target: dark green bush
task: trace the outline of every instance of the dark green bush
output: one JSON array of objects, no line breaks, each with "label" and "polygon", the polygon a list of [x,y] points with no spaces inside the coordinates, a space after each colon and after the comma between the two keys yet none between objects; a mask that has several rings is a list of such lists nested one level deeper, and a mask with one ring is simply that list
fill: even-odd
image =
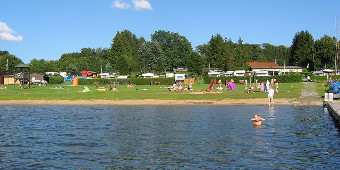
[{"label": "dark green bush", "polygon": [[132,78],[131,81],[132,81],[131,84],[142,85],[150,85],[151,81],[154,83],[156,82],[160,82],[161,85],[170,85],[174,83],[175,79],[173,78]]},{"label": "dark green bush", "polygon": [[291,83],[302,82],[303,75],[297,74],[283,74],[285,75],[274,76],[273,78],[277,80],[280,83]]},{"label": "dark green bush", "polygon": [[161,85],[170,85],[174,83],[174,78],[142,78],[138,77],[140,78],[119,79],[100,79],[102,78],[96,79],[79,79],[79,85],[88,85],[86,84],[92,85],[95,83],[93,82],[98,82],[99,85],[107,85],[122,84],[126,85],[126,84],[145,85],[150,85],[151,81],[153,81],[153,83],[158,82],[160,82]]},{"label": "dark green bush", "polygon": [[60,84],[64,82],[64,78],[62,76],[58,75],[54,75],[49,77],[49,82],[47,83],[52,84]]},{"label": "dark green bush", "polygon": [[[327,81],[327,77],[328,76],[318,76],[312,75],[311,78],[312,80],[318,82],[323,83]],[[340,75],[329,75],[328,77],[330,77],[333,81],[335,79],[340,80]]]},{"label": "dark green bush", "polygon": [[[272,76],[274,77],[262,76],[255,76],[255,79],[258,79],[259,82],[264,82],[268,80],[270,81],[273,77],[275,79],[280,83],[287,83],[298,82],[302,82],[302,79],[303,75],[299,74],[284,74],[286,75]],[[216,77],[216,80],[217,82],[220,78],[224,84],[226,80],[231,81],[229,80],[233,79],[235,83],[239,83],[239,80],[247,80],[249,83],[250,79],[250,76],[231,76],[227,77]],[[214,78],[215,80],[215,77],[204,77],[204,83],[209,84],[212,78]],[[254,76],[251,76],[251,81],[254,82]]]},{"label": "dark green bush", "polygon": [[327,76],[318,76],[312,75],[311,77],[312,81],[321,82],[326,82],[327,80]]},{"label": "dark green bush", "polygon": [[126,84],[129,82],[124,82],[129,79],[117,79],[117,81],[116,83],[116,79],[106,79],[98,78],[96,79],[79,79],[78,81],[79,85],[92,85],[95,83],[93,82],[98,82],[99,85],[114,85],[115,83],[118,84]]}]

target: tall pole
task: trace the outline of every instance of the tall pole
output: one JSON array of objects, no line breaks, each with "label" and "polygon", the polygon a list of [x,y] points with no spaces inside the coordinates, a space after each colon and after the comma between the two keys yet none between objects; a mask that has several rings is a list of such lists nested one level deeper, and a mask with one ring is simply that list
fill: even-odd
[{"label": "tall pole", "polygon": [[6,73],[8,70],[8,60],[7,58],[6,69]]},{"label": "tall pole", "polygon": [[335,43],[336,47],[335,54],[336,52],[335,57],[335,75],[337,75],[337,67],[338,53],[338,47],[337,32],[337,21],[338,17],[336,15],[336,37],[335,35],[336,45]]}]

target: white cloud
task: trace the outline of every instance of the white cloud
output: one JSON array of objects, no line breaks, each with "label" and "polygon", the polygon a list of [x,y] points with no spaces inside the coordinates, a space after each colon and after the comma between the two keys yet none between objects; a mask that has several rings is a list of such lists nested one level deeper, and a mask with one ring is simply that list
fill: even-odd
[{"label": "white cloud", "polygon": [[111,6],[113,8],[126,9],[130,8],[130,4],[123,2],[120,1],[122,0],[116,0],[115,2],[114,0]]},{"label": "white cloud", "polygon": [[5,23],[0,21],[0,40],[11,41],[23,41],[23,37],[21,36],[16,36],[12,34],[15,34],[15,31],[14,31]]},{"label": "white cloud", "polygon": [[141,10],[152,10],[151,4],[146,0],[133,0],[134,7],[135,9],[140,11]]}]

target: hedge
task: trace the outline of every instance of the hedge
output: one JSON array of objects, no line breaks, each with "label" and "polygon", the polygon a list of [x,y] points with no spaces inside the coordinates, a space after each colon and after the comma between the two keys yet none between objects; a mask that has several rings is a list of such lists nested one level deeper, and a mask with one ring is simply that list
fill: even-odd
[{"label": "hedge", "polygon": [[[277,80],[280,83],[287,83],[298,82],[302,82],[302,76],[304,75],[296,74],[284,74],[286,75],[272,76],[274,77],[262,76],[255,76],[255,79],[258,79],[259,82],[264,82],[273,78]],[[220,78],[223,83],[227,80],[229,81],[232,79],[233,79],[235,83],[239,83],[240,80],[247,80],[249,83],[250,77],[250,76],[230,76],[226,77],[204,77],[204,82],[205,84],[209,84],[212,78],[216,79],[217,82]],[[254,80],[254,76],[252,76],[251,77],[252,83]]]},{"label": "hedge", "polygon": [[152,81],[153,83],[158,82],[162,85],[172,85],[175,81],[174,77],[170,78],[144,78],[138,77],[140,78],[132,78],[131,81],[132,79],[132,84],[141,85],[150,85]]},{"label": "hedge", "polygon": [[318,76],[312,75],[311,77],[312,81],[321,82],[326,82],[327,80],[327,76]]},{"label": "hedge", "polygon": [[93,82],[98,82],[99,85],[107,85],[122,84],[126,85],[126,84],[145,85],[150,85],[152,81],[153,83],[157,82],[160,82],[160,85],[170,85],[174,83],[174,78],[138,78],[120,79],[106,79],[98,78],[96,79],[79,79],[78,81],[79,85],[92,85],[95,83]]},{"label": "hedge", "polygon": [[64,78],[61,76],[59,75],[55,75],[57,76],[50,76],[49,79],[49,84],[62,84],[64,82]]},{"label": "hedge", "polygon": [[[319,82],[323,83],[327,81],[327,77],[327,76],[318,76],[312,75],[311,78],[313,81]],[[333,80],[335,79],[340,80],[340,75],[335,75],[337,76],[333,75],[329,75],[331,76],[328,76],[329,77]]]}]

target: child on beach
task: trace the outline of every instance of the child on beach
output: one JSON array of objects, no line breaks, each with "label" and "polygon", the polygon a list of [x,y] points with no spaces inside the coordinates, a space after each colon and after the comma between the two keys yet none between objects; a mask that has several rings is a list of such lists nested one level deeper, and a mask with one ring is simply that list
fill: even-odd
[{"label": "child on beach", "polygon": [[275,85],[276,92],[278,92],[279,85],[277,81],[276,80]]}]

